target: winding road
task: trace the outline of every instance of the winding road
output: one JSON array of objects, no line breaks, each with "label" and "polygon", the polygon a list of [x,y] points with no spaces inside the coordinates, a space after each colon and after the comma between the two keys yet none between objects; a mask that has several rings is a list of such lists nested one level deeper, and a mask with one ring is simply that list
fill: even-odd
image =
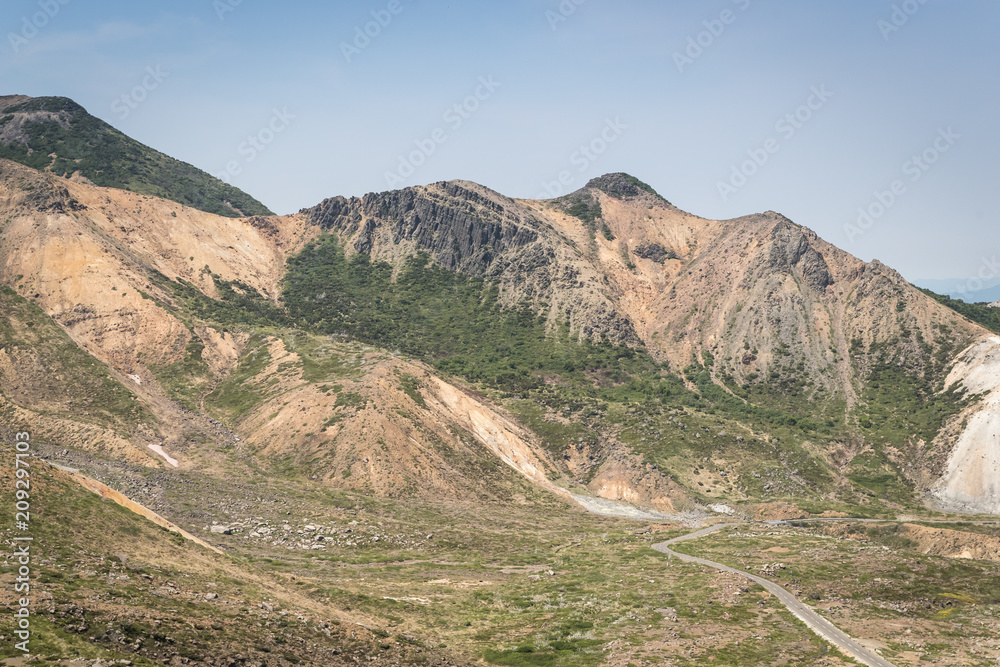
[{"label": "winding road", "polygon": [[684,561],[698,564],[722,571],[739,575],[760,585],[772,594],[798,618],[804,622],[814,633],[863,664],[873,667],[894,667],[893,664],[873,652],[868,650],[779,585],[750,573],[702,558],[674,551],[668,547],[674,544],[706,536],[728,526],[741,525],[733,523],[724,523],[715,525],[651,546],[656,550]]}]

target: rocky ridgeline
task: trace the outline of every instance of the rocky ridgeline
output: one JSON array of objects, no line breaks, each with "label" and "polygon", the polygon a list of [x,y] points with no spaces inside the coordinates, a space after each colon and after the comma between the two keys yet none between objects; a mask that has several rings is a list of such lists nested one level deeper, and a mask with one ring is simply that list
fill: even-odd
[{"label": "rocky ridgeline", "polygon": [[[351,198],[333,197],[304,212],[314,224],[337,235],[346,248],[398,266],[417,252],[425,253],[443,268],[479,278],[486,278],[500,287],[501,300],[510,307],[530,303],[555,321],[570,320],[572,327],[595,339],[605,336],[612,342],[634,346],[642,344],[631,321],[605,294],[605,286],[598,283],[592,267],[583,267],[578,260],[568,261],[568,253],[576,253],[566,247],[566,239],[557,233],[540,210],[476,184],[463,181],[450,181]],[[626,191],[654,197],[629,183],[607,185],[612,192]]]},{"label": "rocky ridgeline", "polygon": [[505,266],[508,253],[519,251],[539,240],[538,228],[542,225],[522,205],[478,185],[455,181],[349,198],[333,197],[306,211],[313,223],[351,240],[354,250],[382,255],[387,241],[393,246],[415,244],[417,250],[426,252],[445,268],[477,276],[496,274],[494,262],[500,260]]}]

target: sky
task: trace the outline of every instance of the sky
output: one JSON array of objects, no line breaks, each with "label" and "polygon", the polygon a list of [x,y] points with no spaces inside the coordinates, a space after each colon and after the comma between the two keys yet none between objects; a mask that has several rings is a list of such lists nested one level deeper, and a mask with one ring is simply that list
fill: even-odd
[{"label": "sky", "polygon": [[992,0],[714,0],[695,2],[639,0],[373,1],[151,0],[6,0],[0,47],[0,94],[63,95],[140,141],[235,184],[279,213],[291,213],[334,195],[349,196],[450,179],[470,179],[512,197],[542,198],[566,194],[602,173],[624,171],[642,179],[679,208],[719,220],[774,209],[862,259],[879,259],[912,280],[937,279],[939,291],[969,292],[1000,283],[1000,204],[997,199],[1000,90],[1000,4]]}]

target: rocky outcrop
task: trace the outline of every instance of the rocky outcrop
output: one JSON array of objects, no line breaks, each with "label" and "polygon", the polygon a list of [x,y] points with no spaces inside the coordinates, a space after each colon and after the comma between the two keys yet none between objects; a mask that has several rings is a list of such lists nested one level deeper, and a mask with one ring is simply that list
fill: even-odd
[{"label": "rocky outcrop", "polygon": [[672,250],[665,249],[663,246],[657,243],[651,243],[638,246],[634,251],[635,255],[641,258],[648,259],[659,264],[663,264],[670,259],[677,259],[676,253]]},{"label": "rocky outcrop", "polygon": [[413,188],[349,198],[334,197],[305,212],[315,224],[351,239],[354,251],[378,255],[380,242],[408,246],[427,253],[445,268],[477,276],[499,274],[493,263],[536,242],[540,223],[514,202],[480,186],[458,182],[444,182],[421,188]]},{"label": "rocky outcrop", "polygon": [[653,188],[634,177],[628,174],[619,172],[606,174],[592,179],[585,186],[584,190],[598,190],[613,198],[627,200],[627,199],[650,196],[663,202],[667,203]]},{"label": "rocky outcrop", "polygon": [[781,221],[773,229],[767,268],[776,271],[791,272],[797,268],[806,283],[815,290],[822,292],[825,288],[834,282],[824,258],[810,243],[810,238],[817,239],[815,233],[795,225],[782,216],[773,213]]}]

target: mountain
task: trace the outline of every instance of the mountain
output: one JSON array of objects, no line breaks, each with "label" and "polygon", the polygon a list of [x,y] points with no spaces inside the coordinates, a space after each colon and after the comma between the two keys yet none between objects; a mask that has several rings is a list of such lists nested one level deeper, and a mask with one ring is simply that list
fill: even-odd
[{"label": "mountain", "polygon": [[64,177],[82,179],[97,185],[124,189],[168,199],[205,211],[231,217],[272,214],[264,205],[240,190],[190,165],[167,156],[132,139],[96,117],[67,97],[0,96],[0,157],[16,161],[36,169],[48,171]]},{"label": "mountain", "polygon": [[[866,264],[818,238],[815,233],[773,212],[715,222],[681,212],[632,176],[610,173],[565,198],[547,201],[514,200],[469,182],[448,182],[349,199],[333,198],[301,213],[331,236],[290,261],[283,303],[298,321],[419,356],[444,371],[497,386],[506,397],[520,397],[523,414],[557,415],[586,427],[579,433],[592,449],[581,463],[558,437],[548,444],[599,494],[602,468],[621,457],[641,453],[645,464],[707,501],[718,495],[816,494],[850,495],[852,504],[870,497],[896,502],[913,493],[926,493],[942,473],[951,445],[936,438],[968,405],[961,385],[942,391],[955,356],[989,332],[921,292],[879,261]],[[603,367],[597,352],[566,362],[547,349],[519,341],[500,313],[519,310],[530,316],[517,331],[535,327],[531,340],[545,337],[635,352],[629,371],[622,368],[621,357]],[[668,435],[683,412],[705,418],[720,460],[703,467],[697,463],[700,444],[682,435]],[[475,304],[496,300],[489,314],[459,303],[451,275],[463,276],[484,286],[464,297]],[[609,417],[637,397],[644,403],[641,425],[627,421],[608,429]],[[651,495],[636,491],[634,478],[609,485],[628,498],[650,501]],[[608,395],[608,387],[648,383],[631,397]],[[789,456],[798,457],[802,470],[788,477]],[[773,457],[766,484],[759,469],[768,455]],[[566,370],[582,364],[583,375],[572,380]],[[752,436],[757,446],[747,453],[741,445]],[[424,256],[437,273],[423,270]],[[772,453],[759,445],[780,443]],[[647,386],[652,372],[660,385]]]},{"label": "mountain", "polygon": [[[36,613],[43,655],[181,663],[264,664],[599,664],[623,636],[646,636],[654,609],[686,632],[710,622],[747,664],[772,664],[799,650],[793,621],[767,616],[791,637],[751,647],[743,624],[761,612],[702,600],[713,579],[691,586],[687,566],[666,567],[648,547],[655,531],[671,531],[714,512],[763,519],[832,514],[884,518],[948,511],[1000,513],[1000,465],[991,446],[1000,433],[997,310],[920,291],[880,262],[864,263],[774,211],[718,222],[682,212],[634,176],[608,173],[565,197],[546,201],[512,199],[473,182],[449,181],[350,198],[333,197],[291,216],[223,216],[163,198],[0,158],[0,409],[9,428],[31,433],[35,465],[40,546],[68,561],[40,563],[48,596]],[[640,531],[619,517],[655,522]],[[10,463],[0,463],[8,487],[15,479]]]},{"label": "mountain", "polygon": [[[862,262],[775,211],[714,221],[681,211],[633,175],[610,173],[557,200],[516,200],[469,181],[449,181],[356,197],[332,197],[294,215],[236,215],[232,194],[193,172],[188,190],[167,159],[94,120],[66,99],[7,97],[0,115],[4,148],[19,159],[0,159],[0,477],[6,494],[15,492],[14,433],[30,433],[31,519],[24,529],[9,511],[0,527],[6,539],[32,532],[33,651],[50,663],[79,658],[137,664],[279,665],[316,664],[640,664],[686,654],[691,661],[773,664],[842,659],[820,640],[804,641],[798,620],[744,581],[664,558],[650,547],[720,513],[742,522],[684,545],[731,567],[762,572],[803,599],[835,602],[836,621],[857,636],[885,643],[885,655],[970,664],[983,655],[982,635],[956,629],[989,627],[997,569],[972,558],[995,558],[994,527],[894,525],[899,517],[960,519],[950,512],[1000,513],[1000,366],[1000,310],[918,290],[881,262]],[[876,517],[889,523],[810,524],[809,530],[752,522],[803,517]],[[4,641],[0,659],[24,657]],[[912,633],[898,643],[901,613]]]},{"label": "mountain", "polygon": [[[830,399],[852,403],[865,369],[863,360],[841,353],[855,342],[866,347],[918,335],[935,345],[937,322],[954,315],[927,300],[896,273],[878,262],[868,265],[818,238],[816,234],[773,212],[726,221],[711,221],[683,213],[628,175],[611,174],[592,181],[580,191],[553,201],[516,201],[465,181],[445,183],[345,200],[337,197],[305,212],[313,223],[336,234],[348,253],[360,252],[398,267],[415,253],[425,252],[442,268],[495,282],[505,306],[527,303],[541,310],[548,324],[568,322],[570,332],[644,348],[655,358],[681,370],[712,355],[712,375],[735,388],[747,384],[759,389],[769,375],[791,365],[797,378],[809,381]],[[916,357],[914,364],[924,362],[917,344],[904,343]],[[976,330],[960,324],[965,336]]]},{"label": "mountain", "polygon": [[989,303],[1000,299],[1000,284],[996,284],[996,279],[979,283],[983,286],[975,291],[968,289],[969,279],[956,279],[930,279],[914,280],[913,284],[923,289],[927,289],[954,299],[960,299],[968,303]]},{"label": "mountain", "polygon": [[[963,422],[980,407],[961,383],[945,383],[957,357],[990,333],[909,284],[887,266],[859,261],[775,212],[716,222],[682,212],[632,176],[612,173],[559,200],[514,200],[467,181],[447,182],[348,199],[335,197],[293,216],[225,218],[141,194],[97,187],[3,161],[0,168],[4,220],[0,276],[21,298],[31,300],[135,397],[145,416],[114,425],[116,446],[104,439],[94,451],[138,462],[157,456],[145,445],[158,442],[184,467],[219,457],[191,444],[200,440],[244,442],[259,460],[335,486],[390,497],[442,494],[500,501],[528,482],[557,494],[582,493],[675,513],[718,502],[833,501],[878,512],[923,503],[941,485]],[[961,502],[993,512],[989,494],[970,489]]]}]

